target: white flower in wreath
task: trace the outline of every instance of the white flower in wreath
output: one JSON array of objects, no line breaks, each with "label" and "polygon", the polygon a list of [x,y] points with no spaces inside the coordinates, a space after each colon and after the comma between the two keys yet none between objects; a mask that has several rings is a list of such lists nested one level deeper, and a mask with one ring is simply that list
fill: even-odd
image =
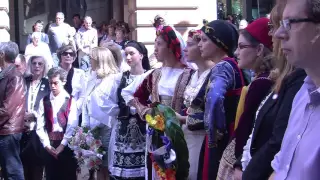
[{"label": "white flower in wreath", "polygon": [[40,91],[44,91],[45,85],[43,83],[40,87]]}]

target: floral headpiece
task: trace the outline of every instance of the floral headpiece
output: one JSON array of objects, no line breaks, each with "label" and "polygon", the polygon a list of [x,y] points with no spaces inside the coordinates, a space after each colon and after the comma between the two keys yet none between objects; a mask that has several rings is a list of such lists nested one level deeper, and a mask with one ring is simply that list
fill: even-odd
[{"label": "floral headpiece", "polygon": [[176,59],[180,61],[182,57],[181,44],[180,40],[179,39],[176,34],[175,30],[170,26],[165,26],[159,25],[158,28],[157,33],[156,31],[157,36],[162,36],[165,42],[167,42],[169,47],[175,55]]},{"label": "floral headpiece", "polygon": [[188,36],[189,37],[197,41],[200,41],[200,38],[201,32],[202,31],[193,29],[189,31]]},{"label": "floral headpiece", "polygon": [[209,22],[205,19],[203,19],[203,24],[205,28],[205,33],[208,34],[213,33],[215,31],[214,28],[213,28],[209,26]]}]

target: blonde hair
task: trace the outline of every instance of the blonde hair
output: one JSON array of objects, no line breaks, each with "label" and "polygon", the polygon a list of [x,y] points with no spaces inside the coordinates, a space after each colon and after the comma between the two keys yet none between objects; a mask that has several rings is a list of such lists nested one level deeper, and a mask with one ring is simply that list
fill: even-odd
[{"label": "blonde hair", "polygon": [[33,60],[37,59],[38,58],[42,59],[43,63],[43,71],[42,78],[45,77],[46,77],[48,70],[49,70],[47,60],[42,56],[31,56],[28,61],[27,64],[26,74],[32,75],[31,68]]},{"label": "blonde hair", "polygon": [[[290,64],[289,64],[282,51],[281,48],[280,40],[274,37],[273,38],[273,52],[274,56],[275,68],[271,71],[270,78],[274,80],[275,80],[275,84],[273,88],[274,93],[279,93],[281,87],[284,79],[286,77],[293,72],[294,68],[295,67]],[[284,4],[279,2],[272,10],[270,16],[270,20],[273,26],[273,30],[274,32],[280,27],[280,23],[279,23],[282,18],[282,13],[284,9]]]},{"label": "blonde hair", "polygon": [[93,48],[90,53],[90,58],[94,61],[95,61],[97,67],[96,71],[98,79],[102,79],[107,76],[111,74],[115,74],[119,72],[119,69],[116,63],[115,59],[112,54],[110,50],[106,48],[102,47],[95,47],[97,48]]},{"label": "blonde hair", "polygon": [[123,60],[123,56],[122,55],[121,50],[117,44],[113,42],[104,42],[106,43],[102,43],[101,46],[110,50],[115,59],[116,63],[119,69],[121,66],[121,64]]}]

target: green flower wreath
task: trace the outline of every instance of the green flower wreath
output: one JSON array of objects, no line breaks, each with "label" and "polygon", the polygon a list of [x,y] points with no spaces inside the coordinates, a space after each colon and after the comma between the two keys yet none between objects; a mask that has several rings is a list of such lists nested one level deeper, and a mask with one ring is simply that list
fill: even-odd
[{"label": "green flower wreath", "polygon": [[[178,180],[183,180],[188,178],[190,165],[188,160],[189,158],[189,154],[187,146],[182,129],[180,123],[176,117],[175,111],[171,108],[165,105],[157,104],[152,109],[152,114],[146,114],[146,120],[149,125],[148,132],[148,137],[150,144],[148,144],[148,150],[152,157],[152,161],[157,163],[157,165],[161,168],[163,172],[168,172],[173,169],[175,172],[175,178]],[[161,151],[160,155],[155,152],[160,152]],[[167,152],[164,155],[163,152]]]}]

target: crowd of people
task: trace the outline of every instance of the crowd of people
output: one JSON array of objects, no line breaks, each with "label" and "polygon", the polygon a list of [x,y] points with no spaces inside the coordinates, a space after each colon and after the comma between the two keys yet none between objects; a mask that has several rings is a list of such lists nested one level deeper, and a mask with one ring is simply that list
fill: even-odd
[{"label": "crowd of people", "polygon": [[[3,178],[13,180],[41,180],[45,174],[46,180],[76,180],[79,167],[72,150],[68,144],[78,126],[90,129],[98,128],[104,153],[99,171],[90,170],[90,179],[138,180],[143,179],[160,180],[164,179],[191,180],[264,180],[315,180],[319,178],[318,163],[320,145],[317,144],[320,109],[320,78],[318,62],[320,43],[320,10],[316,0],[288,0],[277,2],[270,14],[270,18],[264,17],[255,20],[239,31],[230,23],[223,20],[205,21],[201,29],[188,31],[188,40],[183,39],[180,33],[171,26],[167,25],[162,17],[156,15],[154,22],[156,36],[153,56],[150,60],[145,44],[129,39],[128,28],[122,23],[113,22],[109,25],[104,24],[99,31],[91,27],[92,19],[88,16],[84,18],[84,24],[72,28],[63,22],[64,17],[63,13],[57,13],[56,22],[50,25],[47,35],[41,32],[43,24],[37,20],[25,55],[19,55],[19,48],[15,42],[0,43],[0,163]],[[154,107],[160,104],[175,112],[171,114],[178,124],[165,123],[161,137],[155,137],[153,126],[163,119],[155,117],[155,124],[150,123],[150,114],[154,114]],[[174,128],[181,130],[182,134],[170,134]],[[163,64],[155,66],[150,65],[155,59]],[[165,144],[160,148],[153,145],[155,141]],[[246,69],[255,72],[253,76],[246,73]],[[75,22],[81,22],[79,16],[74,16]]]}]

